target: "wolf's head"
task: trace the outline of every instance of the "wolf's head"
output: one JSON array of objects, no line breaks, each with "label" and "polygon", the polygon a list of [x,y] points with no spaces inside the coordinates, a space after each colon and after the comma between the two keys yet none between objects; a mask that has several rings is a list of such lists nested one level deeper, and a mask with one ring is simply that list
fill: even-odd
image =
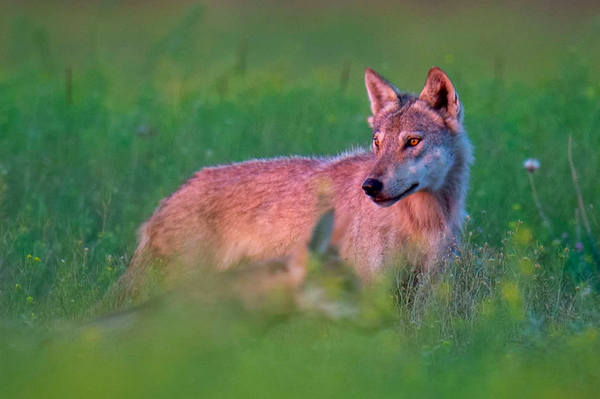
[{"label": "wolf's head", "polygon": [[437,191],[443,188],[448,173],[454,164],[458,142],[457,138],[463,131],[462,124],[463,114],[458,96],[449,78],[441,69],[434,67],[429,71],[425,85],[419,96],[402,93],[388,81],[369,68],[365,72],[365,81],[371,105],[372,116],[368,119],[373,129],[373,150],[376,155],[376,162],[364,182],[362,188],[379,206],[390,206],[402,198],[421,190]]}]

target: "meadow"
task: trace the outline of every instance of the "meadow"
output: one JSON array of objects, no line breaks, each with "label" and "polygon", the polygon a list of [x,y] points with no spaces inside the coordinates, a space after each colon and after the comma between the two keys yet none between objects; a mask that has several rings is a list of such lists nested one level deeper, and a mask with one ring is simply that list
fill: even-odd
[{"label": "meadow", "polygon": [[[485,397],[596,398],[600,389],[600,183],[600,77],[600,8],[592,4],[483,4],[476,9],[460,2],[453,5],[372,2],[318,4],[219,2],[33,2],[2,1],[0,17],[0,398],[209,397]],[[338,320],[291,310],[248,312],[229,302],[217,305],[152,302],[121,329],[88,323],[112,310],[100,305],[126,267],[136,245],[136,230],[162,199],[203,166],[281,155],[334,155],[350,148],[369,145],[371,133],[366,121],[369,109],[363,78],[364,67],[372,67],[406,91],[419,91],[432,64],[440,66],[451,76],[466,110],[465,125],[476,150],[460,254],[440,274],[421,276],[415,285],[402,284],[413,272],[399,267],[357,295],[344,299],[358,317]],[[522,165],[527,158],[538,159],[541,167],[531,174]],[[318,259],[311,271],[314,284],[323,284]]]}]

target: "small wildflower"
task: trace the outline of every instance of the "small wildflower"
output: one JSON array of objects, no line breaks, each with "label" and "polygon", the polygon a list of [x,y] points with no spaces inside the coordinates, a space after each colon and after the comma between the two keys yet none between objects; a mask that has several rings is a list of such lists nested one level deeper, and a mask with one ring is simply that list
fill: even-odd
[{"label": "small wildflower", "polygon": [[35,257],[34,260],[35,262],[39,262],[42,260],[38,257]]},{"label": "small wildflower", "polygon": [[27,259],[31,259],[32,257],[31,253],[30,255],[29,253],[27,256]]},{"label": "small wildflower", "polygon": [[540,168],[540,163],[538,160],[533,158],[528,158],[530,159],[525,160],[523,164],[523,166],[527,169],[528,173],[534,173],[536,170]]},{"label": "small wildflower", "polygon": [[29,296],[28,295],[26,299],[27,303],[32,303],[34,299],[33,297]]},{"label": "small wildflower", "polygon": [[16,284],[15,287],[16,289],[20,289],[23,287],[19,284]]},{"label": "small wildflower", "polygon": [[541,267],[539,263],[535,263],[534,266],[536,269],[540,269],[540,267]]},{"label": "small wildflower", "polygon": [[140,124],[137,128],[135,133],[139,136],[142,137],[151,137],[155,135],[156,134],[156,130],[151,126],[146,124]]},{"label": "small wildflower", "polygon": [[583,244],[581,242],[577,242],[575,245],[575,248],[576,252],[582,252],[584,248]]},{"label": "small wildflower", "polygon": [[66,262],[65,259],[61,259],[61,263],[65,263]]},{"label": "small wildflower", "polygon": [[90,251],[89,250],[88,247],[85,247],[84,250],[86,252]]}]

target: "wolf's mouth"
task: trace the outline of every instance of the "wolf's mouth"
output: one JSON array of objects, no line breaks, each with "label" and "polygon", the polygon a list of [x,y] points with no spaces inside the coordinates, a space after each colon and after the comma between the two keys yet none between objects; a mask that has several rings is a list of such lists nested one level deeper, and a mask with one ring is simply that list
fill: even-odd
[{"label": "wolf's mouth", "polygon": [[385,206],[389,206],[393,204],[404,197],[412,193],[419,185],[419,183],[415,183],[412,185],[406,190],[399,195],[391,198],[374,198],[373,200],[376,204]]}]

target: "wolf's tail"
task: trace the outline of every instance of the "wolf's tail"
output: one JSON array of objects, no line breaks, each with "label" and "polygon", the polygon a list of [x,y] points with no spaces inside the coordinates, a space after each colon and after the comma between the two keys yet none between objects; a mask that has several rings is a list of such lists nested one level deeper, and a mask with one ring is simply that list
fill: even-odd
[{"label": "wolf's tail", "polygon": [[111,285],[96,308],[95,313],[113,311],[121,309],[129,302],[136,302],[141,290],[144,285],[144,279],[147,265],[150,260],[148,255],[149,251],[150,242],[146,224],[143,224],[138,231],[138,245],[124,273],[120,276],[118,280]]}]

